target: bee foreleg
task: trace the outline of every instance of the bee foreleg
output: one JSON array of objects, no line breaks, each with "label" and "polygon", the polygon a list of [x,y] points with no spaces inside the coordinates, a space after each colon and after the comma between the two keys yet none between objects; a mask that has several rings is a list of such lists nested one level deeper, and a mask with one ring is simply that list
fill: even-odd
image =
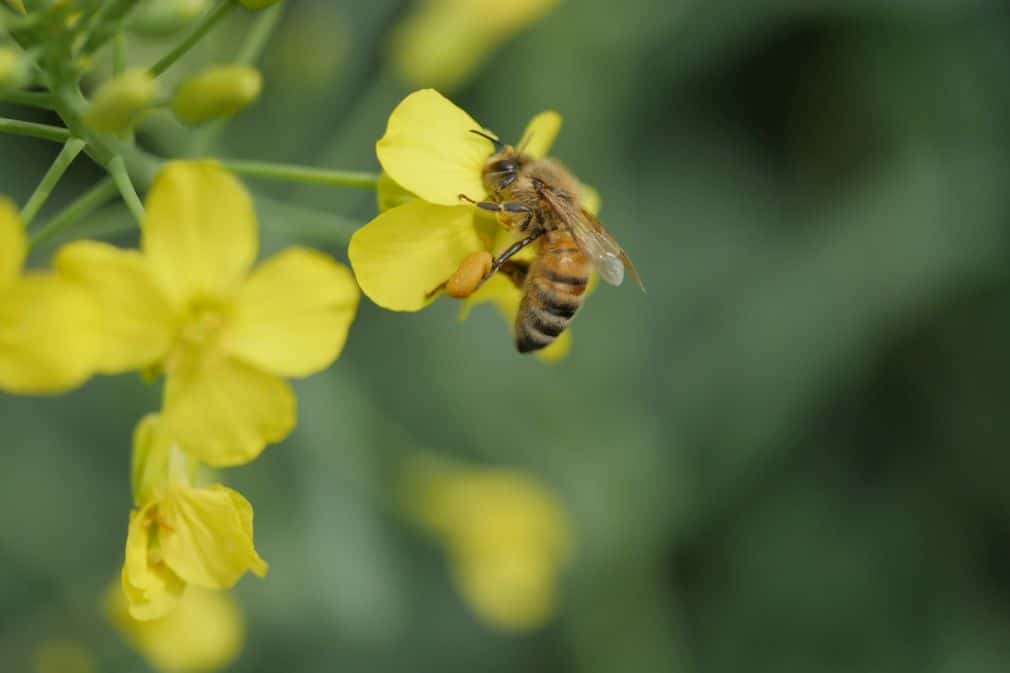
[{"label": "bee foreleg", "polygon": [[502,213],[515,214],[520,213],[526,215],[519,229],[524,230],[531,221],[534,215],[533,211],[530,207],[518,202],[510,201],[499,203],[488,201],[477,201],[463,194],[459,194],[458,198],[484,210],[497,213]]}]

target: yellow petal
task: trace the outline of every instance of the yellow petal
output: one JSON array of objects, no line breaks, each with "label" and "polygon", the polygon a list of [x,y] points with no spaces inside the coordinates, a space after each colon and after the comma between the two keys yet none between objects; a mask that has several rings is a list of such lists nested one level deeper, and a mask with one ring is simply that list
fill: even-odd
[{"label": "yellow petal", "polygon": [[234,321],[222,347],[240,359],[277,375],[287,377],[306,376],[326,368],[337,358],[344,344],[360,298],[358,288],[349,269],[320,252],[304,248],[291,248],[268,260],[258,267],[239,292],[235,305]]},{"label": "yellow petal", "polygon": [[522,293],[508,278],[500,274],[496,274],[490,278],[475,292],[462,302],[458,318],[462,320],[466,319],[473,307],[479,304],[489,302],[494,304],[502,316],[510,326],[514,323]]},{"label": "yellow petal", "polygon": [[14,203],[5,197],[0,197],[0,290],[13,282],[19,273],[27,252],[27,243],[24,228]]},{"label": "yellow petal", "polygon": [[380,213],[398,206],[417,200],[418,197],[405,189],[394,181],[387,173],[381,172],[378,179],[376,188],[377,198],[377,208]]},{"label": "yellow petal", "polygon": [[157,490],[167,485],[169,477],[170,438],[162,432],[158,432],[158,414],[149,414],[142,418],[134,430],[133,447],[131,459],[131,488],[135,505],[147,505],[155,496]]},{"label": "yellow petal", "polygon": [[253,545],[251,505],[237,492],[219,485],[208,488],[175,488],[162,501],[159,510],[167,525],[160,533],[160,548],[167,565],[186,582],[212,589],[220,589],[232,587],[248,569],[262,578],[266,573],[267,565],[257,553]]},{"label": "yellow petal", "polygon": [[170,161],[156,178],[147,199],[142,246],[156,280],[177,306],[194,299],[230,297],[238,288],[256,257],[258,246],[257,222],[251,199],[237,179],[214,162]]},{"label": "yellow petal", "polygon": [[534,116],[527,125],[518,147],[523,148],[524,152],[538,158],[542,158],[548,155],[562,124],[562,117],[557,111],[544,111]]},{"label": "yellow petal", "polygon": [[143,621],[134,620],[128,613],[122,591],[117,586],[111,589],[106,598],[106,610],[110,618],[126,639],[155,669],[164,673],[209,673],[223,669],[235,659],[241,650],[245,635],[244,621],[239,607],[227,592],[204,589],[194,586],[188,588],[174,610],[162,619]]},{"label": "yellow petal", "polygon": [[415,84],[453,88],[461,84],[489,57],[494,54],[500,44],[557,5],[557,0],[434,0],[411,3],[414,10],[403,19],[392,34],[390,57],[394,65],[404,79]]},{"label": "yellow petal", "polygon": [[185,455],[181,450],[176,441],[167,431],[158,414],[149,414],[141,419],[134,431],[131,465],[131,487],[135,504],[142,506],[163,495],[172,485],[182,485],[187,486],[194,480],[199,464]]},{"label": "yellow petal", "polygon": [[555,614],[557,603],[557,574],[555,564],[532,550],[519,549],[499,555],[473,558],[467,557],[456,559],[453,565],[453,578],[460,592],[477,615],[490,624],[502,630],[519,632],[533,630],[543,626]]},{"label": "yellow petal", "polygon": [[281,379],[232,358],[211,355],[184,370],[167,373],[163,418],[167,431],[191,457],[209,465],[219,467],[238,465],[254,460],[268,443],[281,441],[295,425],[296,401],[290,386]]},{"label": "yellow petal", "polygon": [[417,311],[432,301],[427,295],[448,279],[467,255],[487,247],[482,224],[476,221],[472,209],[465,206],[447,207],[416,201],[382,213],[354,234],[349,244],[348,255],[358,283],[366,295],[377,305],[391,310]]},{"label": "yellow petal", "polygon": [[572,337],[570,329],[566,329],[555,341],[546,347],[534,353],[537,358],[544,362],[551,363],[558,362],[567,356],[571,349],[571,345]]},{"label": "yellow petal", "polygon": [[185,589],[185,583],[163,563],[158,559],[152,560],[149,550],[152,543],[150,534],[155,525],[148,517],[157,503],[151,503],[140,509],[131,512],[126,547],[125,560],[121,577],[122,589],[129,603],[129,613],[135,619],[144,620],[160,618],[172,611]]},{"label": "yellow petal", "polygon": [[433,89],[425,89],[410,94],[395,108],[390,116],[385,134],[376,145],[377,156],[383,168],[393,180],[407,190],[432,203],[450,206],[459,204],[458,194],[463,193],[479,201],[485,194],[481,174],[484,163],[493,152],[493,143],[471,132],[483,129],[469,115]]},{"label": "yellow petal", "polygon": [[581,193],[580,195],[582,203],[586,210],[598,216],[602,203],[599,192],[593,187],[580,183]]},{"label": "yellow petal", "polygon": [[106,343],[98,362],[98,371],[111,374],[147,367],[162,358],[170,346],[174,328],[174,311],[148,271],[144,258],[135,251],[123,250],[107,244],[81,240],[67,245],[58,252],[55,263],[60,272],[81,284],[94,298],[99,308]]},{"label": "yellow petal", "polygon": [[89,296],[75,284],[54,274],[30,274],[15,281],[0,293],[0,389],[16,393],[42,393],[63,392],[80,384],[92,374],[103,343],[96,307]]}]

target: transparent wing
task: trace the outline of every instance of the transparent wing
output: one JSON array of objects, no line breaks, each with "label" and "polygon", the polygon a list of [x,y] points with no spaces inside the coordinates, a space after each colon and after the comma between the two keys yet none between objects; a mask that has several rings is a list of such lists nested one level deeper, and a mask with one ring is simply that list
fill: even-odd
[{"label": "transparent wing", "polygon": [[641,289],[645,289],[640,277],[627,254],[593,214],[583,209],[579,215],[567,223],[572,234],[578,244],[590,257],[603,280],[612,285],[618,286],[623,282],[625,270],[629,272]]},{"label": "transparent wing", "polygon": [[630,273],[644,293],[645,288],[632,262],[621,247],[593,214],[577,205],[569,198],[549,188],[543,187],[537,193],[548,202],[563,226],[570,231],[581,249],[590,257],[596,270],[607,283],[617,286],[622,284],[626,270]]}]

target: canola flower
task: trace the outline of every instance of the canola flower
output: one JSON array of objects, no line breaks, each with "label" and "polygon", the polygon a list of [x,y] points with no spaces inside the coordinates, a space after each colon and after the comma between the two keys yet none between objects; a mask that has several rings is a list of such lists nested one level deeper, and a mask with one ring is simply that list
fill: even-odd
[{"label": "canola flower", "polygon": [[[480,201],[487,197],[481,174],[485,161],[494,151],[493,142],[471,132],[475,130],[491,134],[461,109],[432,88],[410,93],[391,113],[385,134],[377,143],[376,152],[386,177],[379,182],[379,207],[389,207],[353,235],[347,252],[360,289],[377,305],[393,311],[419,311],[437,298],[430,291],[446,281],[459,267],[462,261],[473,252],[503,250],[512,240],[492,217],[458,200],[461,193]],[[474,303],[493,302],[511,325],[514,320],[521,294],[519,289],[503,277],[492,277],[465,303],[460,317],[465,317]],[[547,111],[536,115],[528,124],[519,144],[533,157],[546,157],[563,121],[557,112]],[[554,344],[537,354],[545,360],[557,360],[570,348],[570,330],[566,330]],[[584,198],[595,212],[600,200],[588,186]],[[517,259],[533,255],[533,249],[526,249]]]},{"label": "canola flower", "polygon": [[15,393],[61,393],[82,384],[93,373],[102,343],[97,308],[86,293],[58,273],[23,270],[28,244],[23,223],[12,202],[0,195],[0,390]]},{"label": "canola flower", "polygon": [[134,441],[132,479],[135,507],[130,515],[125,558],[122,573],[122,590],[128,602],[130,616],[137,620],[160,619],[174,610],[189,585],[215,590],[231,588],[247,570],[263,578],[267,571],[267,564],[257,553],[253,544],[253,508],[246,499],[235,491],[218,484],[206,488],[193,485],[197,465],[182,451],[169,430],[157,415],[148,415],[137,426]]},{"label": "canola flower", "polygon": [[285,378],[306,376],[328,367],[341,352],[357,307],[358,291],[348,270],[320,252],[300,247],[289,248],[253,269],[258,249],[257,223],[252,201],[239,182],[214,162],[170,162],[157,177],[148,196],[140,251],[123,250],[102,242],[80,241],[68,244],[57,253],[56,268],[88,289],[99,305],[107,339],[97,369],[110,374],[133,370],[157,370],[165,375],[163,421],[172,437],[195,459],[213,466],[235,466],[253,460],[267,444],[283,439],[295,425],[296,399]]},{"label": "canola flower", "polygon": [[543,626],[553,617],[557,609],[561,574],[571,555],[574,535],[568,516],[562,505],[546,487],[530,476],[516,470],[501,468],[476,468],[438,463],[428,459],[414,460],[407,467],[407,506],[417,520],[445,545],[455,585],[476,615],[490,625],[505,631],[529,631]]},{"label": "canola flower", "polygon": [[[364,278],[405,256],[414,261],[372,298],[417,311],[416,283],[438,275],[441,283],[469,251],[498,249],[509,241],[494,220],[456,202],[458,191],[481,197],[480,166],[492,146],[468,132],[479,125],[434,91],[418,92],[398,108],[402,135],[388,133],[379,151],[383,175],[250,161],[171,161],[147,152],[139,122],[154,109],[188,126],[234,117],[258,98],[263,84],[255,62],[284,8],[277,0],[76,0],[51,2],[5,1],[0,8],[0,102],[49,111],[59,124],[0,118],[0,131],[61,144],[62,148],[21,210],[0,196],[0,390],[21,395],[67,392],[97,374],[136,372],[165,379],[160,413],[143,417],[135,431],[131,480],[135,508],[130,512],[120,582],[108,597],[107,610],[125,638],[159,671],[183,673],[218,670],[237,656],[245,636],[241,613],[226,591],[248,572],[262,577],[268,569],[253,543],[252,506],[241,494],[220,484],[205,485],[195,478],[199,467],[244,465],[290,433],[296,422],[296,399],[288,381],[324,370],[341,354],[360,295],[350,271],[319,251],[294,246],[255,266],[260,241],[252,197],[234,175],[376,190],[384,212],[351,241]],[[447,542],[460,589],[479,615],[505,629],[532,629],[554,613],[559,572],[568,554],[570,532],[562,509],[546,491],[518,473],[470,470],[440,481],[421,518]],[[451,3],[461,10],[451,17],[471,22],[481,13],[493,28],[457,45],[454,84],[503,40],[550,9],[555,0],[532,0],[510,4],[430,2],[420,10],[420,33],[405,24],[407,53],[418,48]],[[171,89],[161,75],[190,65],[181,59],[231,13],[256,13],[233,63],[193,68]],[[118,195],[142,230],[139,250],[74,239],[73,227]],[[86,156],[108,175],[28,234],[28,230],[76,158]],[[545,155],[560,126],[560,115],[550,112],[536,116],[527,130],[527,151]],[[140,35],[174,36],[180,41],[153,64],[130,59],[129,44]],[[489,300],[514,315],[519,292],[492,279],[462,307]],[[59,234],[74,240],[58,250],[52,272],[24,268],[30,252]],[[44,652],[47,666],[69,670],[74,648],[52,647]],[[384,230],[414,212],[432,231]],[[487,515],[486,536],[459,508],[472,506]],[[386,254],[364,244],[377,232]],[[111,61],[111,74],[103,79],[95,65]],[[429,143],[417,133],[434,132]]]},{"label": "canola flower", "polygon": [[492,55],[501,44],[551,11],[559,4],[559,0],[512,0],[508,3],[497,0],[421,0],[396,28],[390,42],[390,56],[396,70],[403,79],[414,86],[430,86],[446,90],[454,89],[461,84]]},{"label": "canola flower", "polygon": [[245,625],[241,609],[228,592],[210,590],[199,587],[189,587],[181,597],[174,611],[159,619],[139,620],[131,616],[128,602],[118,582],[107,591],[104,603],[106,615],[125,640],[142,655],[152,668],[163,673],[208,673],[225,668],[238,657],[245,639]]}]

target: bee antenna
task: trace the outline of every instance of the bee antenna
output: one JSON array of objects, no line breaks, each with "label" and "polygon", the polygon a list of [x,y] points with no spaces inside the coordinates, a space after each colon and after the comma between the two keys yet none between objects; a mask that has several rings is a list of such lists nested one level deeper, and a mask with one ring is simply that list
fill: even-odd
[{"label": "bee antenna", "polygon": [[504,144],[498,139],[483,132],[479,130],[471,130],[470,132],[475,134],[488,140],[492,142],[494,146],[495,152],[499,152],[504,148]]}]

